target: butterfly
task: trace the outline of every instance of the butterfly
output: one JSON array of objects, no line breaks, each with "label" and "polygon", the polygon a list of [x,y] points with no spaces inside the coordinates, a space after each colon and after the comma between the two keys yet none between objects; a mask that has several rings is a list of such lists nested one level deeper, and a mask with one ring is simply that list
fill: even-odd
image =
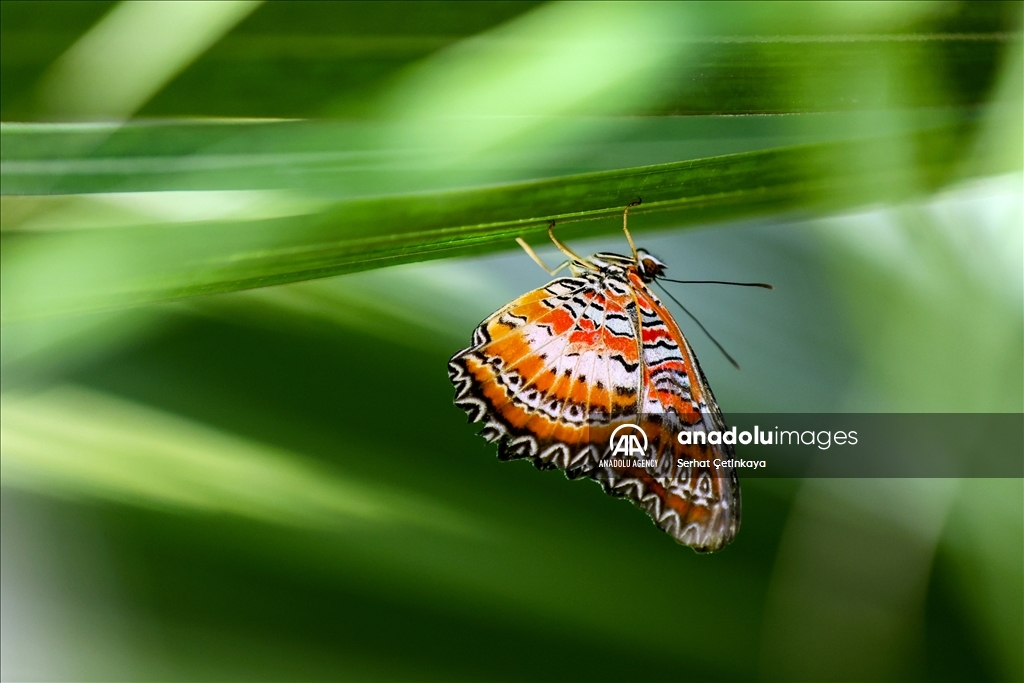
[{"label": "butterfly", "polygon": [[[741,500],[739,481],[734,467],[714,467],[714,461],[734,458],[733,446],[728,444],[682,444],[680,431],[726,432],[725,421],[692,349],[669,311],[650,287],[665,276],[666,265],[645,250],[636,248],[628,229],[628,213],[632,203],[623,210],[623,227],[632,255],[601,253],[582,259],[554,237],[552,222],[547,235],[569,260],[551,271],[523,240],[516,240],[539,265],[553,275],[567,266],[572,277],[560,277],[502,307],[475,328],[471,345],[455,354],[448,363],[449,376],[456,389],[455,404],[468,413],[470,422],[483,422],[481,437],[497,443],[499,459],[526,458],[540,469],[561,469],[569,478],[588,477],[600,483],[608,494],[629,499],[648,513],[655,523],[680,543],[704,553],[719,550],[732,541],[740,528]],[[636,437],[617,453],[613,434]],[[643,441],[642,458],[624,457],[637,454],[627,446]],[[769,287],[759,283],[728,283]]]}]

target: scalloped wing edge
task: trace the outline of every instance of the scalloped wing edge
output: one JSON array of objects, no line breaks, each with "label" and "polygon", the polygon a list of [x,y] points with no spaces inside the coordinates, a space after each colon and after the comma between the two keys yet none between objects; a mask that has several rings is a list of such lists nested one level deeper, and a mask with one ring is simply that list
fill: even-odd
[{"label": "scalloped wing edge", "polygon": [[[602,452],[593,444],[588,444],[574,453],[568,445],[558,442],[543,444],[531,435],[515,435],[495,417],[490,406],[474,392],[474,382],[463,362],[465,355],[477,351],[488,340],[480,327],[474,331],[473,345],[456,353],[448,363],[449,376],[456,390],[454,404],[467,413],[469,423],[483,422],[483,428],[477,433],[490,443],[497,443],[497,457],[502,460],[528,459],[539,470],[561,469],[569,480],[587,476],[599,483],[607,494],[628,500],[647,513],[657,527],[670,535],[679,543],[700,552],[714,552],[728,545],[739,531],[740,493],[738,477],[733,470],[728,482],[722,481],[722,495],[735,501],[736,509],[727,519],[722,514],[710,524],[702,526],[696,522],[684,523],[677,511],[663,504],[663,500],[652,487],[646,487],[638,477],[618,475],[612,468],[598,467]],[[729,488],[728,494],[724,489],[727,484]]]}]

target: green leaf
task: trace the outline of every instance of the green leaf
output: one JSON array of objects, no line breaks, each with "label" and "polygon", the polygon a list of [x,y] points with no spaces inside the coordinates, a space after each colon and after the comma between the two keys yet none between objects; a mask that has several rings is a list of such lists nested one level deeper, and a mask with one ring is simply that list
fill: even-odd
[{"label": "green leaf", "polygon": [[[627,113],[637,115],[862,110],[882,106],[962,106],[985,102],[995,67],[1019,30],[1019,12],[1013,3],[967,3],[952,9],[941,3],[913,3],[881,7],[797,3],[780,5],[688,3],[678,6],[671,36],[686,55],[636,82],[657,81],[661,94],[653,102],[629,103]],[[343,3],[305,4],[301,10],[269,2],[263,6],[175,79],[141,111],[144,116],[310,117],[375,111],[375,98],[414,64],[467,37],[536,10],[536,3],[451,3]],[[38,114],[33,88],[48,65],[109,8],[105,3],[73,4],[5,1],[3,5],[3,59],[0,63],[0,113],[5,121],[35,119]],[[913,77],[924,70],[944,74],[942,79]]]},{"label": "green leaf", "polygon": [[315,212],[261,220],[223,220],[76,230],[9,230],[4,233],[3,314],[5,321],[109,309],[304,280],[402,263],[510,248],[516,235],[540,237],[550,220],[567,226],[562,234],[569,238],[617,231],[622,207],[640,197],[644,203],[634,211],[636,229],[675,227],[797,210],[812,213],[904,198],[934,188],[951,177],[974,125],[967,123],[923,131],[915,134],[806,145],[483,188],[332,202]]}]

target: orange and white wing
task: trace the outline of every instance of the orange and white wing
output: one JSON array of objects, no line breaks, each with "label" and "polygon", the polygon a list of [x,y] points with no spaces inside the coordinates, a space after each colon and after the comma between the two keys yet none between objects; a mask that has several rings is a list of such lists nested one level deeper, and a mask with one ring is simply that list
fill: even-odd
[{"label": "orange and white wing", "polygon": [[614,425],[635,418],[641,383],[639,349],[633,313],[626,308],[636,306],[625,287],[615,292],[585,278],[561,278],[508,304],[484,321],[474,332],[473,345],[456,354],[449,363],[449,374],[456,387],[455,403],[469,413],[471,422],[485,422],[481,435],[498,445],[500,458],[530,458],[540,468],[558,467],[574,477],[593,469],[602,454]]},{"label": "orange and white wing", "polygon": [[641,342],[640,350],[643,395],[638,423],[648,436],[654,464],[643,468],[607,468],[591,475],[599,479],[606,478],[608,492],[629,498],[645,509],[660,527],[682,543],[700,551],[716,551],[731,542],[740,528],[741,501],[738,477],[733,467],[714,467],[715,460],[728,460],[735,457],[733,446],[726,444],[681,445],[676,437],[682,431],[726,431],[724,420],[695,355],[669,311],[638,276],[631,274],[630,278],[636,300]]},{"label": "orange and white wing", "polygon": [[[499,458],[530,458],[538,468],[560,468],[571,478],[586,475],[600,482],[608,493],[630,499],[650,514],[658,526],[682,543],[703,552],[717,550],[732,540],[739,526],[739,485],[734,471],[679,465],[679,461],[708,460],[730,456],[727,446],[681,446],[674,437],[682,429],[725,429],[721,416],[693,354],[670,314],[640,279],[596,276],[558,279],[514,301],[490,316],[474,331],[473,345],[456,354],[449,363],[449,373],[456,390],[455,404],[468,412],[471,422],[484,422],[481,435],[498,445]],[[626,423],[638,425],[647,435],[655,462],[641,467],[611,466],[609,439],[614,428]]]}]

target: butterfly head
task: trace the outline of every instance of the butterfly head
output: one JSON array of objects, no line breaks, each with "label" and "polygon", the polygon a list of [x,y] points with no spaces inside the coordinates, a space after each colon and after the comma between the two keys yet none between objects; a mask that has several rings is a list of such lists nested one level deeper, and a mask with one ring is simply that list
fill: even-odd
[{"label": "butterfly head", "polygon": [[645,282],[650,282],[663,275],[667,267],[665,263],[643,249],[638,249],[636,259],[629,256],[609,253],[601,253],[595,254],[585,263],[570,263],[570,268],[577,267],[573,272],[583,272],[595,266],[599,269],[609,268],[626,270],[634,269]]},{"label": "butterfly head", "polygon": [[638,271],[642,279],[646,282],[650,282],[659,277],[663,276],[667,267],[666,264],[656,257],[642,249],[638,249],[636,265]]}]

